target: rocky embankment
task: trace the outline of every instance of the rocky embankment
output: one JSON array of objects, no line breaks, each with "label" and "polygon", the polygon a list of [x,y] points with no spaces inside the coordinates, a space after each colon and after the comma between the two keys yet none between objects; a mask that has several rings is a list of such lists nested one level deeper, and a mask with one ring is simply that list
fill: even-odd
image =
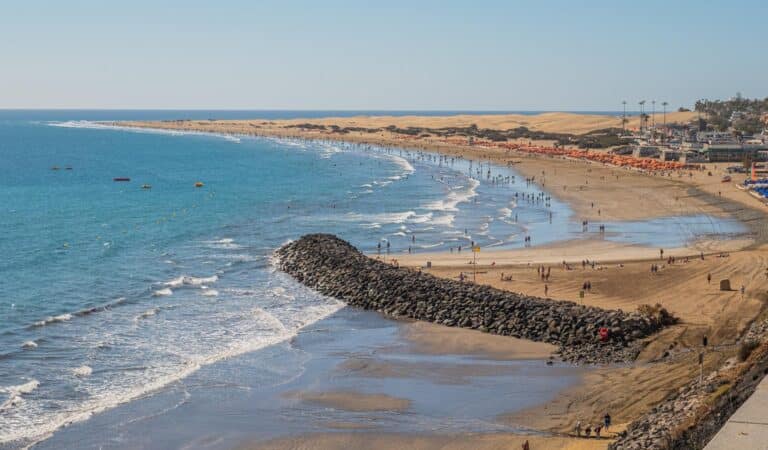
[{"label": "rocky embankment", "polygon": [[736,410],[749,398],[768,371],[768,320],[754,322],[742,340],[738,356],[740,361],[733,359],[717,370],[709,374],[700,381],[695,378],[643,416],[631,423],[626,430],[609,446],[609,450],[688,450],[703,449]]},{"label": "rocky embankment", "polygon": [[705,377],[701,383],[696,379],[681,388],[676,394],[671,396],[633,423],[609,446],[609,450],[690,450],[703,449],[736,410],[749,398],[768,371],[768,343],[764,343],[755,348],[744,363],[731,363]]},{"label": "rocky embankment", "polygon": [[[561,357],[567,361],[586,363],[623,362],[633,360],[642,347],[641,340],[675,320],[665,310],[649,308],[650,314],[637,312],[629,313],[579,305],[573,302],[544,299],[500,290],[489,287],[440,278],[414,270],[394,267],[366,256],[345,241],[329,234],[311,234],[277,249],[278,267],[305,285],[325,295],[337,298],[350,305],[380,312],[396,317],[404,317],[549,343],[559,346]],[[603,326],[610,331],[605,341],[600,340],[599,331]]]}]

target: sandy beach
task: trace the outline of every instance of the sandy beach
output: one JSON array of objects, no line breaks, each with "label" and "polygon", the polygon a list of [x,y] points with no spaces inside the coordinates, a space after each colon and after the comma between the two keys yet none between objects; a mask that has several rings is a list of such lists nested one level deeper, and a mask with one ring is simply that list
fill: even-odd
[{"label": "sandy beach", "polygon": [[[706,335],[714,350],[708,353],[704,365],[706,371],[717,369],[735,356],[739,337],[762,312],[768,285],[764,204],[734,186],[744,178],[735,177],[733,184],[719,181],[727,164],[707,164],[706,170],[659,173],[646,173],[584,161],[537,156],[509,150],[440,141],[431,137],[407,138],[381,129],[389,126],[438,128],[476,125],[482,128],[508,129],[520,126],[555,133],[583,133],[621,125],[618,117],[549,113],[534,116],[364,117],[282,121],[183,121],[127,123],[132,126],[207,132],[338,140],[435,151],[449,155],[511,166],[572,208],[575,219],[593,221],[649,220],[663,217],[699,214],[734,219],[745,225],[749,232],[735,239],[698,239],[682,247],[664,249],[664,258],[660,258],[659,247],[631,245],[592,238],[571,240],[524,249],[482,250],[473,266],[471,253],[446,252],[397,255],[399,264],[451,279],[476,276],[478,283],[512,291],[567,300],[605,308],[631,311],[644,304],[661,304],[682,321],[649,339],[636,364],[626,367],[602,367],[585,374],[578,385],[567,389],[550,402],[498,417],[498,422],[548,433],[571,433],[574,422],[598,423],[605,412],[610,410],[619,431],[690,381],[697,375],[696,354],[701,339]],[[394,446],[431,449],[520,447],[520,437],[513,434],[410,435],[371,433],[316,433],[247,444],[245,448],[386,448]],[[467,354],[492,359],[546,359],[554,350],[550,346],[427,324],[413,323],[403,327],[401,332],[413,351],[434,354]],[[350,357],[341,367],[373,377],[414,376],[412,368]],[[605,448],[609,441],[536,436],[528,438],[535,449]],[[342,408],[367,408],[372,398],[337,392],[305,395],[304,399]],[[304,124],[370,129],[340,135],[296,126]],[[383,394],[373,403],[399,411],[408,401]],[[694,113],[668,113],[667,121],[689,121]],[[721,291],[718,286],[720,279],[729,279],[733,290]],[[549,280],[541,281],[539,267],[552,271]],[[442,374],[455,381],[460,374],[450,370]],[[580,293],[588,280],[592,289],[582,297]],[[661,267],[656,273],[649,271],[652,263]],[[581,261],[597,261],[594,267]],[[474,375],[484,372],[477,366]]]},{"label": "sandy beach", "polygon": [[513,448],[521,448],[524,442],[528,441],[531,448],[539,450],[588,450],[605,448],[608,439],[573,439],[562,437],[523,436],[510,434],[421,435],[365,433],[328,433],[326,434],[312,434],[247,445],[238,450],[303,450],[315,449],[319,450],[330,449],[368,449],[373,450],[397,448],[404,448],[422,450],[503,450]]}]

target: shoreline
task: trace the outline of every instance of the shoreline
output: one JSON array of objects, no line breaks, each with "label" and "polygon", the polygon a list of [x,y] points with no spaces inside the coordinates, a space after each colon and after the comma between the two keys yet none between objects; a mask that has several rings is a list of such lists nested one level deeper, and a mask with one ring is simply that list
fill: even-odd
[{"label": "shoreline", "polygon": [[[552,195],[571,204],[575,216],[591,218],[594,210],[590,203],[596,199],[601,211],[600,217],[618,219],[648,219],[674,213],[688,213],[695,212],[723,216],[735,216],[748,227],[755,238],[753,242],[732,250],[739,257],[742,270],[747,270],[759,256],[755,250],[762,250],[766,241],[765,227],[759,223],[765,205],[743,192],[737,192],[730,185],[722,186],[717,176],[707,178],[706,173],[693,173],[690,179],[672,179],[588,162],[535,156],[513,152],[503,152],[474,147],[385,139],[373,139],[369,136],[333,137],[297,132],[265,134],[270,137],[328,140],[399,147],[407,149],[434,151],[441,154],[466,158],[491,160],[501,164],[512,162],[516,170],[528,177],[540,175],[540,170],[564,171],[575,183],[565,182],[560,186],[577,186],[581,184],[577,179],[593,172],[629,178],[632,182],[620,197],[606,189],[586,191],[594,196],[589,200],[583,197],[583,191],[551,191]],[[714,331],[717,340],[731,341],[739,336],[751,318],[756,316],[761,307],[750,299],[749,312],[724,311],[709,318],[704,323],[690,323],[665,332],[640,356],[647,361],[664,360],[664,346],[676,344],[689,349],[705,334],[712,336],[712,326],[719,321],[725,322]],[[617,388],[656,382],[662,374],[669,373],[669,377],[663,378],[661,390],[642,401],[636,409],[618,413],[617,421],[627,423],[643,414],[644,409],[660,402],[695,375],[688,370],[689,358],[681,352],[680,360],[670,367],[663,362],[651,368],[609,370],[602,381]],[[544,429],[570,429],[566,422],[573,420],[573,413],[551,415],[552,410],[560,402],[556,401],[533,410],[539,415],[538,426]],[[562,401],[583,399],[588,395],[600,395],[589,387],[590,381],[586,379],[582,385],[571,390],[571,394],[565,394]],[[723,364],[727,358],[721,357],[707,363],[707,371],[713,370]],[[747,292],[760,290],[764,280],[755,278],[749,285]],[[726,329],[732,318],[742,316],[742,325],[730,330]],[[620,391],[610,390],[617,400],[628,401]],[[650,254],[644,254],[639,260],[646,261],[656,259]],[[695,287],[687,298],[695,298],[700,288]],[[715,171],[722,170],[723,165],[710,164]],[[698,270],[699,275],[686,275],[686,280],[703,276]],[[557,187],[558,183],[548,183],[545,188]],[[720,297],[739,297],[724,292]],[[599,410],[593,410],[592,414],[599,416]],[[414,258],[423,258],[423,254],[417,254]],[[624,260],[630,264],[638,260]],[[737,273],[739,269],[728,268]],[[653,294],[656,289],[644,294]]]},{"label": "shoreline", "polygon": [[[541,155],[509,149],[415,139],[405,139],[391,133],[330,134],[297,128],[284,128],[290,124],[329,121],[333,118],[309,119],[234,121],[131,121],[111,122],[116,127],[172,132],[211,134],[222,136],[300,139],[391,147],[414,151],[425,151],[471,160],[492,162],[504,166],[510,165],[527,178],[534,177],[534,183],[545,189],[554,197],[569,204],[575,216],[592,221],[599,220],[646,220],[660,217],[703,214],[722,216],[729,214],[715,198],[700,198],[717,195],[709,182],[703,174],[691,172],[688,180],[680,174],[677,178],[583,160]],[[604,189],[617,177],[621,182],[625,199],[632,198],[639,204],[636,208],[619,201]],[[765,206],[757,199],[741,191],[741,204],[753,209]],[[537,144],[547,144],[551,141],[533,141],[518,138],[518,142],[533,142]],[[717,171],[725,165],[710,163]],[[556,181],[549,182],[546,177],[554,177]],[[592,194],[593,198],[586,198],[584,194]]]}]

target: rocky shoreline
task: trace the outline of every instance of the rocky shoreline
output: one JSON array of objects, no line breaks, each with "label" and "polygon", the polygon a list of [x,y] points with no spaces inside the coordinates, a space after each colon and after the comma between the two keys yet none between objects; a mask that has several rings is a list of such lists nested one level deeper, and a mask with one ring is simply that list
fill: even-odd
[{"label": "rocky shoreline", "polygon": [[[347,242],[328,234],[310,234],[286,245],[276,251],[278,268],[305,285],[325,295],[337,298],[352,306],[378,311],[391,316],[428,321],[444,325],[467,328],[557,345],[562,359],[570,362],[595,364],[633,361],[644,345],[643,339],[676,321],[664,308],[649,307],[640,312],[627,313],[620,310],[608,310],[580,305],[569,301],[558,301],[498,290],[490,287],[440,278],[414,270],[396,267],[366,256]],[[598,332],[602,328],[608,329],[608,336],[602,341]]]}]

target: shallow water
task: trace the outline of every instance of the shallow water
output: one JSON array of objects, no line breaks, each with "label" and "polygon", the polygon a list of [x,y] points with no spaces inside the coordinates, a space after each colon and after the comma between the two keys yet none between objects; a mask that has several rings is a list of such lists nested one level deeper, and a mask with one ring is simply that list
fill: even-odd
[{"label": "shallow water", "polygon": [[[303,328],[337,311],[342,304],[315,294],[272,270],[270,255],[280,244],[310,232],[334,232],[367,252],[398,253],[454,248],[475,243],[485,247],[519,247],[529,235],[535,245],[594,234],[582,232],[567,206],[527,183],[510,168],[402,150],[335,143],[128,131],[106,128],[80,119],[141,119],[141,113],[30,113],[4,111],[0,117],[0,229],[0,353],[0,443],[15,446],[39,439],[61,427],[175,383],[211,364],[286,341]],[[739,233],[738,224],[704,216],[667,218],[649,222],[607,224],[606,239],[674,247],[701,236]],[[113,177],[131,177],[130,183],[113,182]]]},{"label": "shallow water", "polygon": [[[499,423],[498,416],[549,400],[560,390],[575,382],[584,370],[559,363],[549,367],[542,361],[496,361],[470,356],[414,354],[400,336],[401,323],[386,319],[375,313],[346,308],[328,318],[307,327],[293,340],[208,366],[169,386],[158,394],[115,408],[90,420],[63,430],[36,448],[189,448],[229,449],[242,443],[310,432],[332,431],[336,423],[352,424],[381,432],[447,433],[468,432],[531,432],[520,428]],[[295,391],[382,393],[412,401],[404,412],[383,411],[357,412],[295,400],[290,394]],[[396,372],[397,376],[378,376],[374,373],[347,368],[349,360],[383,366]]]}]

